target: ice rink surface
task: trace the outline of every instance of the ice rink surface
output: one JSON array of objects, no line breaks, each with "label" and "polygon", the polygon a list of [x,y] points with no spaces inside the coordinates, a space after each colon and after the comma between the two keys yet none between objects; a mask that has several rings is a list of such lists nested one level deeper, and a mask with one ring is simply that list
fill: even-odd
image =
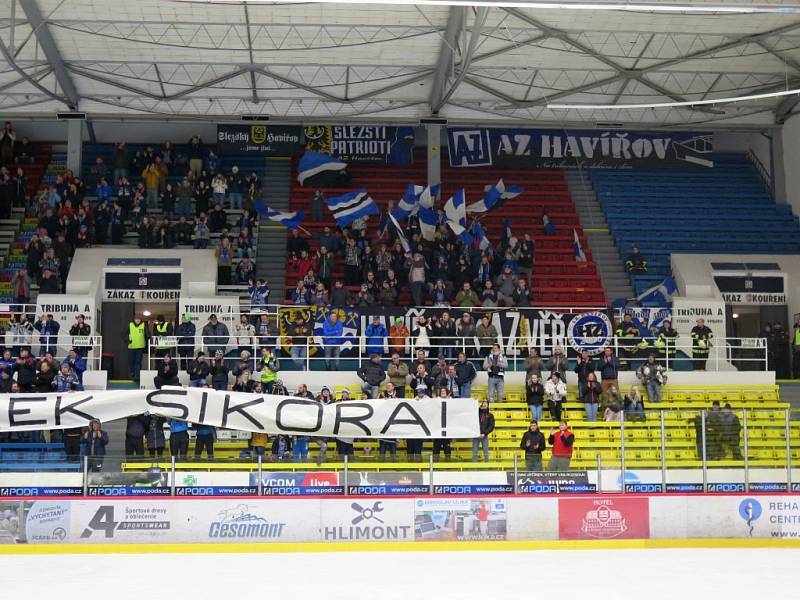
[{"label": "ice rink surface", "polygon": [[542,598],[634,599],[638,600],[712,598],[751,600],[756,597],[797,598],[800,590],[800,549],[663,549],[629,550],[603,550],[468,551],[217,554],[9,555],[0,557],[0,588],[3,598],[32,600],[98,597],[113,600],[153,598],[196,600],[210,598],[234,599],[267,598],[277,591],[286,594],[285,598],[314,598],[322,600],[375,600],[424,598],[470,600]]}]

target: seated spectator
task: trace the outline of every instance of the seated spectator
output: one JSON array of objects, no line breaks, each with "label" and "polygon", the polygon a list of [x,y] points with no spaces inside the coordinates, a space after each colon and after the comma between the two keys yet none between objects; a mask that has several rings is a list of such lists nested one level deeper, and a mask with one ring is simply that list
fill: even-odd
[{"label": "seated spectator", "polygon": [[291,293],[290,297],[292,304],[297,305],[307,306],[311,304],[311,293],[309,289],[305,287],[302,280],[299,280],[296,285],[294,290]]},{"label": "seated spectator", "polygon": [[192,243],[193,229],[192,224],[187,221],[187,217],[185,215],[181,215],[178,222],[175,226],[174,230],[175,242],[178,245],[191,245]]},{"label": "seated spectator", "polygon": [[208,220],[210,231],[213,233],[219,233],[227,227],[227,215],[219,202],[215,204],[212,211],[208,215]]},{"label": "seated spectator", "polygon": [[641,421],[645,420],[644,405],[643,399],[637,387],[632,385],[629,392],[624,398],[624,407],[626,419],[634,421]]},{"label": "seated spectator", "polygon": [[646,274],[648,271],[648,261],[639,251],[637,246],[633,244],[631,254],[625,259],[625,267],[626,271],[632,274]]},{"label": "seated spectator", "polygon": [[377,398],[380,385],[386,377],[386,373],[381,364],[380,354],[372,353],[370,358],[357,372],[358,377],[362,380],[361,390],[368,395],[369,398]]},{"label": "seated spectator", "polygon": [[179,385],[179,381],[178,377],[179,373],[179,366],[176,360],[171,357],[170,354],[165,354],[161,360],[157,362],[157,373],[154,379],[154,385],[157,390],[166,385],[174,386]]},{"label": "seated spectator", "polygon": [[456,294],[455,301],[456,305],[463,307],[474,307],[479,306],[479,299],[475,291],[473,291],[469,282],[464,282],[461,290]]},{"label": "seated spectator", "polygon": [[491,279],[485,281],[483,290],[481,290],[480,301],[482,307],[498,307],[498,295],[493,286]]},{"label": "seated spectator", "polygon": [[210,231],[205,213],[201,213],[195,223],[194,232],[194,249],[206,249],[208,246],[210,238]]},{"label": "seated spectator", "polygon": [[60,368],[55,378],[55,391],[59,392],[82,391],[83,387],[77,375],[70,367],[68,363],[65,362],[60,365]]},{"label": "seated spectator", "polygon": [[255,267],[251,259],[245,257],[239,261],[234,271],[234,283],[241,285],[247,285],[253,280],[255,273]]},{"label": "seated spectator", "polygon": [[519,279],[516,287],[512,295],[512,302],[515,307],[528,307],[531,305],[533,298],[530,290],[527,286],[526,280],[522,279]]}]

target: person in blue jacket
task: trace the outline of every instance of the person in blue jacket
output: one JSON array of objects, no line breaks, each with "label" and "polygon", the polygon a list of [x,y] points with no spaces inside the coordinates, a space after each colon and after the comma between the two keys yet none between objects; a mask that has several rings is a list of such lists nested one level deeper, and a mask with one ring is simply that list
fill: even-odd
[{"label": "person in blue jacket", "polygon": [[194,427],[196,434],[194,457],[197,460],[201,460],[203,449],[206,450],[208,460],[213,460],[214,456],[214,443],[216,435],[215,427],[203,424],[195,424]]},{"label": "person in blue jacket", "polygon": [[40,332],[40,336],[39,340],[41,345],[40,353],[42,356],[49,351],[55,353],[57,346],[57,338],[60,328],[60,323],[54,319],[52,314],[47,314],[45,318],[44,314],[34,325],[35,329]]},{"label": "person in blue jacket", "polygon": [[188,430],[189,426],[188,422],[175,419],[169,419],[170,433],[170,454],[178,459],[186,459],[188,454],[189,440]]},{"label": "person in blue jacket", "polygon": [[380,317],[376,315],[372,317],[372,321],[365,329],[364,334],[366,338],[366,354],[371,355],[375,354],[383,356],[386,339],[388,335],[387,329],[380,321]]},{"label": "person in blue jacket", "polygon": [[331,311],[323,324],[322,340],[324,349],[325,363],[327,370],[338,370],[340,352],[343,339],[343,324],[339,319],[337,312]]},{"label": "person in blue jacket", "polygon": [[83,375],[86,368],[86,358],[78,353],[76,349],[72,348],[63,360],[62,365],[67,364],[76,377],[82,389],[83,381]]}]

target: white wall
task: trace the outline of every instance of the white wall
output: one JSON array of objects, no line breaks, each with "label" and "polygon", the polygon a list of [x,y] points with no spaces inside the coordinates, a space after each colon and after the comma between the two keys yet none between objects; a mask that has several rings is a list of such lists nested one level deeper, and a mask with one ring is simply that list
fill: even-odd
[{"label": "white wall", "polygon": [[746,153],[751,149],[768,171],[771,169],[770,139],[766,136],[778,135],[778,131],[766,131],[762,132],[715,132],[713,141],[715,152],[736,153]]}]

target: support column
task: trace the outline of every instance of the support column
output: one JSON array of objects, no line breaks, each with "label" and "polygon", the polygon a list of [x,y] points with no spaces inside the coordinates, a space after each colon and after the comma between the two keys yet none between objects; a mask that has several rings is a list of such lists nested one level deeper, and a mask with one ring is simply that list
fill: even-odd
[{"label": "support column", "polygon": [[82,161],[82,144],[83,120],[72,119],[74,120],[67,120],[67,168],[72,171],[75,175],[80,177]]},{"label": "support column", "polygon": [[427,142],[427,161],[428,185],[436,185],[441,183],[441,142],[442,126],[434,124],[426,124]]}]

